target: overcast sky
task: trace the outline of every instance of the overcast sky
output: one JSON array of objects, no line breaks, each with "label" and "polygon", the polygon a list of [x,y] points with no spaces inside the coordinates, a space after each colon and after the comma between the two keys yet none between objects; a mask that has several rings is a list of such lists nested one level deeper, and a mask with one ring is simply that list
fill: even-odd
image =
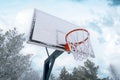
[{"label": "overcast sky", "polygon": [[[86,28],[84,29],[88,29],[91,35],[91,42],[93,46],[94,52],[96,57],[91,60],[101,67],[99,73],[109,74],[108,69],[110,64],[113,64],[119,71],[120,59],[120,8],[119,6],[120,2],[116,0],[113,1],[115,2],[111,2],[107,0],[100,0],[102,1],[96,0],[3,0],[1,1],[0,2],[0,28],[6,30],[10,29],[17,26],[17,30],[21,33],[26,33],[26,39],[28,36],[29,32],[33,13],[33,9],[36,8],[40,10],[48,13],[63,19],[79,26]],[[47,56],[46,52],[44,47],[36,46],[37,45],[32,45],[25,43],[25,47],[22,51],[22,53],[27,54],[34,54],[34,57],[32,58],[33,62],[33,67],[37,70],[41,71],[42,73],[43,67],[43,63]],[[73,58],[72,54],[68,55],[69,54],[64,53],[56,60],[55,65],[53,71],[53,73],[59,72],[62,67],[65,65],[70,72],[73,67],[82,64],[82,62],[76,62]],[[50,49],[49,51],[51,54],[53,50]],[[100,76],[105,76],[102,74],[100,74]]]}]

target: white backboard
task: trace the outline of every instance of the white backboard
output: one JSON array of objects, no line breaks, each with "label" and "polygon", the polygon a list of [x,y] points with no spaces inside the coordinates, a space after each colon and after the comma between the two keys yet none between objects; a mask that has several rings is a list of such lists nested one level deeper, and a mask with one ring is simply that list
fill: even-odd
[{"label": "white backboard", "polygon": [[35,8],[32,22],[31,29],[29,37],[29,41],[28,42],[40,45],[41,46],[52,48],[59,50],[66,50],[63,48],[65,47],[60,44],[64,44],[66,43],[65,40],[65,35],[70,31],[77,28],[81,28],[80,27],[66,21],[56,17],[52,15],[46,13],[36,9]]}]

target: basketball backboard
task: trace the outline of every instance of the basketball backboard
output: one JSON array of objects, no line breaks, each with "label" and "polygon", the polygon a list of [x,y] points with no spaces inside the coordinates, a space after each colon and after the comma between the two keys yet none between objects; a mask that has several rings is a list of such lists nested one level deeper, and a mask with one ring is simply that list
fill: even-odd
[{"label": "basketball backboard", "polygon": [[[83,29],[78,26],[68,22],[55,16],[49,14],[35,9],[32,21],[30,33],[28,42],[31,43],[39,45],[45,47],[47,47],[52,48],[56,50],[50,55],[48,55],[48,57],[44,62],[44,67],[43,80],[48,80],[53,66],[54,64],[55,59],[59,56],[65,51],[72,52],[74,57],[74,59],[78,60],[82,60],[88,57],[88,56],[92,56],[93,54],[92,48],[89,41],[89,32],[87,30]],[[47,48],[46,49],[46,50],[48,54]]]},{"label": "basketball backboard", "polygon": [[52,48],[59,50],[61,50],[65,51],[64,46],[60,45],[63,44],[67,43],[65,41],[65,35],[70,31],[74,29],[79,28],[79,26],[75,25],[64,20],[57,17],[41,11],[36,9],[35,8],[32,22],[31,29],[29,37],[29,41],[27,42],[37,44],[41,46]]}]

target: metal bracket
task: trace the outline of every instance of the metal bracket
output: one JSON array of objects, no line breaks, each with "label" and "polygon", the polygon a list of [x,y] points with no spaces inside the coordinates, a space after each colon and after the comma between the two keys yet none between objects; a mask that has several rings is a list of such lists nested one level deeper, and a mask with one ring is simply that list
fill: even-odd
[{"label": "metal bracket", "polygon": [[50,75],[54,64],[56,58],[61,55],[64,51],[55,50],[44,62],[44,69],[43,76],[43,80],[49,80]]},{"label": "metal bracket", "polygon": [[48,49],[49,48],[45,47],[48,57],[49,57],[49,54]]}]

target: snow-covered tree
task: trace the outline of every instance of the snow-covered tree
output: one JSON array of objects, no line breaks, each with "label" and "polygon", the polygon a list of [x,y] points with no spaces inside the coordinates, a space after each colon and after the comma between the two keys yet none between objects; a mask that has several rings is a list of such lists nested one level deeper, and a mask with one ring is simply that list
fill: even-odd
[{"label": "snow-covered tree", "polygon": [[59,74],[60,78],[59,76],[60,80],[109,80],[109,77],[101,78],[99,78],[98,73],[99,66],[95,66],[95,64],[89,60],[88,60],[84,62],[84,66],[79,66],[77,69],[76,67],[74,68],[72,73],[69,73],[64,66],[63,69],[61,71],[60,76]]},{"label": "snow-covered tree", "polygon": [[24,72],[20,78],[18,79],[21,80],[43,80],[40,78],[40,74],[36,71],[32,70],[30,71]]},{"label": "snow-covered tree", "polygon": [[59,80],[69,80],[69,73],[64,66],[63,69],[62,68],[61,72],[59,76]]},{"label": "snow-covered tree", "polygon": [[[84,61],[84,66],[82,66],[78,67],[78,72],[79,76],[77,76],[81,78],[79,79],[86,80],[108,80],[109,78],[108,77],[106,78],[101,79],[103,78],[99,78],[98,73],[99,66],[95,66],[95,63],[94,63],[89,60],[88,59],[85,63]],[[77,80],[79,80],[78,78]]]},{"label": "snow-covered tree", "polygon": [[23,73],[27,70],[29,70],[30,66],[30,60],[29,62],[30,56],[31,55],[26,55],[26,56],[22,54],[20,54],[21,49],[24,47],[23,44],[25,40],[24,35],[25,34],[18,34],[18,33],[15,28],[12,30],[10,30],[4,33],[1,30],[0,33],[0,80],[2,79],[7,80],[7,79],[12,80],[17,80],[22,74]]},{"label": "snow-covered tree", "polygon": [[[81,72],[79,72],[78,68],[75,67],[73,70],[73,72],[72,72],[72,80],[80,80],[82,76],[81,76]],[[81,77],[80,76],[81,76]]]}]

